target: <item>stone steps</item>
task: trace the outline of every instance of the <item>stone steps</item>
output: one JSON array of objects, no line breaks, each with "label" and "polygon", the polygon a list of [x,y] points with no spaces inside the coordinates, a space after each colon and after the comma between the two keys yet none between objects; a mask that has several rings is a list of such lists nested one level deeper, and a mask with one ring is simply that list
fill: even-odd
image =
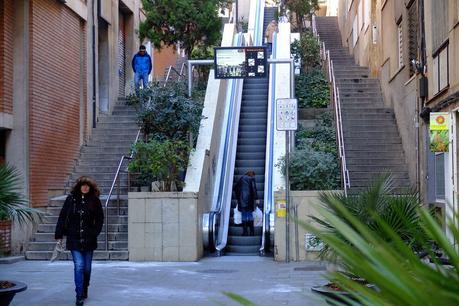
[{"label": "stone steps", "polygon": [[394,115],[393,110],[384,106],[383,98],[379,80],[370,78],[368,68],[356,65],[350,57],[346,48],[342,46],[342,41],[336,17],[316,17],[319,36],[321,41],[325,42],[325,47],[330,50],[330,55],[334,65],[335,78],[340,93],[344,135],[344,142],[347,165],[350,175],[351,190],[357,191],[368,186],[375,177],[388,171],[392,172],[396,189],[400,190],[410,186],[410,182],[400,137]]},{"label": "stone steps", "polygon": [[[95,179],[102,193],[106,195],[109,191],[121,156],[130,154],[130,149],[135,139],[138,129],[136,122],[136,111],[131,107],[124,104],[125,99],[119,99],[118,104],[114,108],[113,115],[101,116],[96,128],[87,144],[81,148],[81,153],[72,173],[64,187],[67,194],[77,178],[83,175],[87,175]],[[118,205],[115,194],[104,213],[108,212],[108,240],[109,250],[105,252],[105,223],[98,239],[98,248],[95,252],[94,259],[99,260],[128,260],[127,235],[128,226],[127,221],[128,217],[127,198],[127,183],[126,162],[120,175],[120,182],[122,199]],[[37,231],[33,236],[25,253],[27,259],[38,260],[46,260],[50,258],[55,245],[54,232],[59,213],[66,196],[50,199],[46,217],[44,217],[42,223],[38,225]],[[66,252],[60,259],[71,259],[70,253]],[[106,196],[100,196],[103,207],[106,201]],[[114,191],[116,195],[116,185]]]}]

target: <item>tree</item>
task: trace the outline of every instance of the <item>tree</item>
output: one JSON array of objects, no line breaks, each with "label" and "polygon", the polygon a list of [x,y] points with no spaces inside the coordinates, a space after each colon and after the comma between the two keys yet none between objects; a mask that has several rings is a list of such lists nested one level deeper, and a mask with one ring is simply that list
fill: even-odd
[{"label": "tree", "polygon": [[303,31],[303,22],[305,17],[310,19],[311,14],[320,7],[318,5],[318,0],[286,0],[285,3],[285,7],[295,14],[296,22],[296,24],[298,28],[298,32],[302,33]]},{"label": "tree", "polygon": [[146,15],[146,20],[140,24],[140,39],[149,38],[156,49],[160,51],[163,46],[174,46],[179,42],[185,50],[189,58],[193,49],[197,45],[202,45],[207,46],[215,44],[221,38],[221,22],[218,16],[218,11],[224,1],[220,0],[177,0],[173,1],[165,0],[142,0],[143,8]]}]

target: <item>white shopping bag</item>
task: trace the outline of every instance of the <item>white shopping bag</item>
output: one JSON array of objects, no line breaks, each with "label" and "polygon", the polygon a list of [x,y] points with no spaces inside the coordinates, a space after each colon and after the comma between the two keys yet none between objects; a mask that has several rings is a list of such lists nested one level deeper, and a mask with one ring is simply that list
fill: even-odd
[{"label": "white shopping bag", "polygon": [[237,224],[238,225],[242,223],[242,219],[241,212],[238,211],[237,207],[233,209],[233,220],[234,224]]},{"label": "white shopping bag", "polygon": [[256,208],[254,212],[253,211],[254,225],[255,227],[259,227],[263,226],[263,214],[261,210],[257,207]]}]

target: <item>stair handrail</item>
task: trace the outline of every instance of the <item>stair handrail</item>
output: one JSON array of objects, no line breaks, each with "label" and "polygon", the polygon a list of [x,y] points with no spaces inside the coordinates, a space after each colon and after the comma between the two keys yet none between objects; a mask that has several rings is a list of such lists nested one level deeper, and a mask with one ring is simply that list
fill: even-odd
[{"label": "stair handrail", "polygon": [[178,80],[180,81],[181,77],[184,76],[185,76],[184,70],[185,71],[186,71],[185,68],[187,64],[186,60],[185,62],[182,63],[181,68],[179,74]]},{"label": "stair handrail", "polygon": [[[105,250],[108,251],[108,231],[109,221],[108,214],[109,216],[108,209],[108,205],[112,195],[116,182],[118,182],[118,188],[117,197],[119,202],[120,193],[119,178],[119,174],[123,163],[125,159],[131,160],[133,157],[134,152],[132,150],[130,156],[123,155],[120,159],[117,170],[116,172],[104,206],[105,210]],[[140,136],[141,129],[139,128],[134,142],[134,146],[137,143]]]},{"label": "stair handrail", "polygon": [[182,65],[179,73],[175,67],[174,68],[171,64],[168,68],[168,69],[165,80],[164,85],[165,87],[169,79],[171,72],[173,72],[177,74],[178,75],[178,79],[179,81],[181,77],[184,76],[183,72],[185,63],[182,63]]},{"label": "stair handrail", "polygon": [[312,19],[312,23],[313,33],[315,37],[317,37],[320,48],[320,53],[322,58],[327,64],[328,78],[332,88],[332,96],[335,113],[336,128],[338,147],[339,156],[341,165],[342,181],[343,181],[344,193],[347,197],[347,192],[351,185],[346,159],[344,138],[341,107],[341,102],[340,97],[339,88],[336,82],[334,70],[334,65],[333,61],[330,56],[330,50],[327,50],[326,47],[325,42],[320,42],[320,38],[317,29],[317,25],[315,16],[313,14]]}]

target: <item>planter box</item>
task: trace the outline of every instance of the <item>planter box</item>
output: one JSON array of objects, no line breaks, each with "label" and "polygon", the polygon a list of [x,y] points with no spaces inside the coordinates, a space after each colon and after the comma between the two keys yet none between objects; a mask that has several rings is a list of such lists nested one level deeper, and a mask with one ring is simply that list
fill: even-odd
[{"label": "planter box", "polygon": [[[307,223],[313,222],[308,216],[317,216],[316,207],[320,204],[319,197],[320,191],[291,191],[290,194],[291,201],[290,206],[289,231],[289,261],[319,260],[318,256],[320,249],[320,245],[312,243],[311,234],[306,231],[303,227],[295,222],[293,216],[294,211],[293,208],[297,207],[297,216],[300,221]],[[275,253],[274,257],[276,261],[285,261],[287,256],[286,233],[286,218],[278,214],[275,210],[275,237],[274,246]],[[285,193],[276,191],[275,196],[276,202],[281,201],[285,202]]]},{"label": "planter box", "polygon": [[199,227],[201,223],[201,219],[198,213],[197,193],[189,192],[130,192],[128,195],[128,239],[129,261],[197,261],[202,255],[202,245]]}]

